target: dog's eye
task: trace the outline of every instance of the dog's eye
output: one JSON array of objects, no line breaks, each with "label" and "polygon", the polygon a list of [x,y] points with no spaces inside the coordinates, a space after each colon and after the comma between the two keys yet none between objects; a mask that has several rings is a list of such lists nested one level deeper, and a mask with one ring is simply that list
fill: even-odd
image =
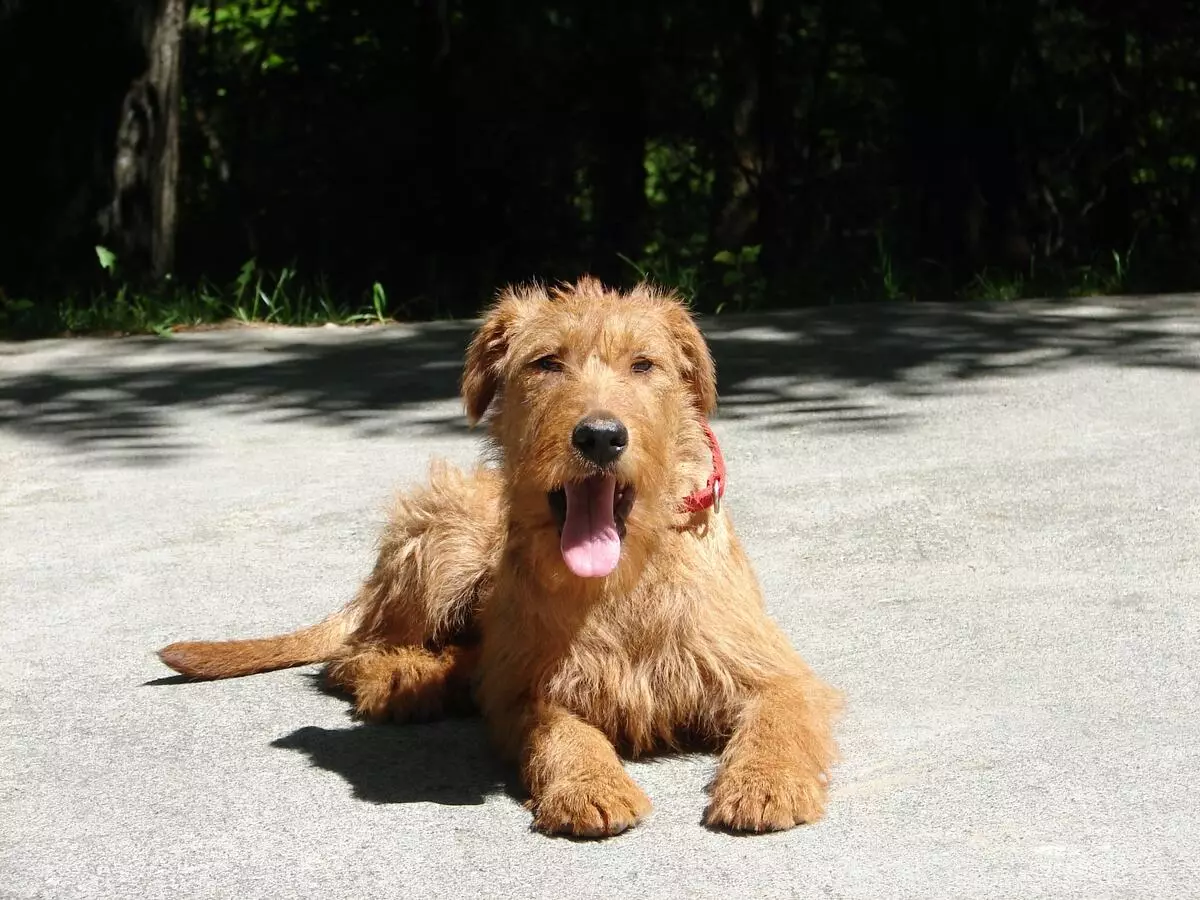
[{"label": "dog's eye", "polygon": [[533,364],[536,369],[547,372],[561,372],[563,369],[563,364],[555,355],[551,354],[537,359]]},{"label": "dog's eye", "polygon": [[631,367],[632,371],[639,374],[649,372],[653,367],[652,361],[645,359],[639,359],[634,361]]}]

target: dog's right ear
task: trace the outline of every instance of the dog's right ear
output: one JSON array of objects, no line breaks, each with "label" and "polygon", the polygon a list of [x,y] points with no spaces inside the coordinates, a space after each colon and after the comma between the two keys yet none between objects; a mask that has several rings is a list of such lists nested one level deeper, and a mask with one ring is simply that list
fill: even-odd
[{"label": "dog's right ear", "polygon": [[483,418],[499,388],[513,328],[530,300],[529,292],[507,289],[501,293],[485,315],[485,320],[474,336],[467,350],[461,384],[461,392],[465,405],[469,425],[475,425]]}]

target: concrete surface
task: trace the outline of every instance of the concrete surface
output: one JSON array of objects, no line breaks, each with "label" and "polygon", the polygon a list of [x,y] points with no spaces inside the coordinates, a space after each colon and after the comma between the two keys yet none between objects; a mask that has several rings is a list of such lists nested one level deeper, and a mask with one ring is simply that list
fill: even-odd
[{"label": "concrete surface", "polygon": [[644,827],[599,845],[536,836],[473,720],[406,728],[356,726],[304,669],[218,683],[173,684],[152,651],[172,639],[266,634],[316,619],[348,598],[369,564],[389,492],[421,478],[433,454],[468,462],[476,453],[453,396],[464,326],[308,331],[245,330],[159,339],[50,341],[0,347],[0,895],[7,898],[714,897],[1186,897],[1198,891],[1200,784],[1200,300],[1177,297],[943,309],[897,306],[709,322],[725,397],[717,428],[732,470],[727,500],[762,577],[770,606],[813,665],[850,697],[829,819],[779,836],[733,838],[700,827],[710,757],[673,758],[631,766],[657,807]]}]

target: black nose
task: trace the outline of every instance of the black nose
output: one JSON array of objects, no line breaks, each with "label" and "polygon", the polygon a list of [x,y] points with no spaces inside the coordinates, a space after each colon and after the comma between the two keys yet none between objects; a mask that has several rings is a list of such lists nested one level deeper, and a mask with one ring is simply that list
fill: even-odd
[{"label": "black nose", "polygon": [[617,419],[604,416],[590,416],[581,420],[575,427],[572,434],[572,443],[582,455],[598,465],[605,466],[616,460],[627,447],[629,438],[627,428]]}]

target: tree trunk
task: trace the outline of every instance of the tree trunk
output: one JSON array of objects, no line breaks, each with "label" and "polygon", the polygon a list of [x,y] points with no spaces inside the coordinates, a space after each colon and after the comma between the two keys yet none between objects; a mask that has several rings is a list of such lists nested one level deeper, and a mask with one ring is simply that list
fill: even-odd
[{"label": "tree trunk", "polygon": [[594,196],[594,224],[595,244],[591,269],[603,281],[618,284],[629,279],[632,271],[622,256],[637,261],[644,250],[646,211],[646,151],[647,117],[644,77],[651,22],[637,2],[597,6],[587,26],[595,36],[598,50],[593,59],[595,93],[592,98],[592,146],[596,148],[590,172]]},{"label": "tree trunk", "polygon": [[757,113],[757,135],[759,151],[757,230],[761,247],[760,266],[768,274],[779,268],[784,252],[784,237],[781,220],[783,200],[787,192],[789,111],[784,103],[779,81],[777,44],[782,26],[782,18],[777,3],[772,0],[752,0],[751,14],[755,24],[755,54],[757,61],[758,104]]},{"label": "tree trunk", "polygon": [[626,64],[614,66],[609,78],[602,81],[604,92],[597,100],[598,112],[594,120],[598,130],[596,143],[600,148],[592,167],[596,244],[593,272],[604,281],[618,284],[628,279],[632,271],[622,257],[637,260],[641,257],[645,244],[643,228],[646,216],[645,119],[639,66]]},{"label": "tree trunk", "polygon": [[994,7],[979,0],[941,0],[921,18],[912,18],[909,6],[897,1],[885,6],[889,22],[903,34],[910,62],[898,73],[904,97],[905,131],[917,208],[915,257],[934,261],[943,276],[942,287],[949,293],[990,261],[1026,266],[1030,251],[1021,225],[1017,138],[1011,120],[1013,70],[1030,37],[1035,4],[1029,0]]},{"label": "tree trunk", "polygon": [[157,280],[169,275],[173,267],[176,243],[182,48],[182,36],[186,13],[186,0],[155,0],[141,11],[141,37],[147,60],[145,72],[133,81],[124,99],[117,131],[113,176],[113,201],[103,217],[102,228],[110,237],[126,270],[149,274]]},{"label": "tree trunk", "polygon": [[160,126],[154,161],[154,178],[152,183],[153,223],[151,246],[151,270],[154,278],[162,278],[173,270],[177,227],[177,203],[180,162],[180,110],[182,67],[182,37],[186,14],[186,0],[164,0],[161,13],[149,49],[150,62],[148,75],[159,99],[160,113]]},{"label": "tree trunk", "polygon": [[40,0],[7,5],[0,15],[0,105],[7,130],[0,146],[0,278],[8,292],[51,295],[78,287],[98,274],[93,246],[109,239],[97,226],[97,213],[110,204],[113,166],[113,137],[122,100],[133,77],[145,67],[141,43],[132,30],[126,7],[111,2],[79,3],[69,0]]},{"label": "tree trunk", "polygon": [[1131,105],[1136,109],[1137,105],[1130,102],[1132,92],[1127,61],[1127,33],[1125,21],[1109,22],[1105,29],[1104,40],[1109,57],[1108,70],[1108,110],[1102,138],[1104,150],[1102,181],[1105,191],[1105,199],[1100,208],[1099,251],[1128,252],[1132,234],[1132,170],[1130,162],[1132,140],[1130,133],[1127,110]]},{"label": "tree trunk", "polygon": [[724,57],[723,99],[720,106],[725,120],[713,198],[714,204],[710,229],[711,243],[709,257],[715,250],[738,249],[749,242],[758,219],[760,198],[757,192],[757,179],[762,167],[759,137],[760,67],[755,55],[761,0],[751,0],[744,4],[738,4],[738,26],[729,37],[717,35]]}]

